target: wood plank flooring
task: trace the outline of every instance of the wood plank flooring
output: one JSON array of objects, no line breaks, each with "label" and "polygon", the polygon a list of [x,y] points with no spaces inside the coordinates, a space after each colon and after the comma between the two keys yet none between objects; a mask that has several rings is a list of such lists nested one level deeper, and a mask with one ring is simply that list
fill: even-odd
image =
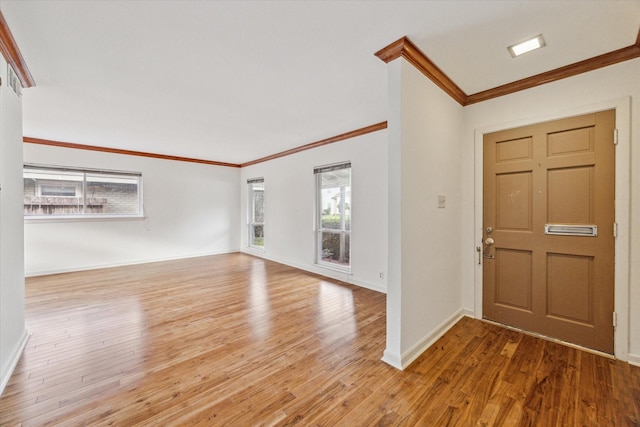
[{"label": "wood plank flooring", "polygon": [[640,426],[640,368],[505,329],[466,317],[403,372],[379,361],[385,347],[385,295],[327,279],[243,254],[231,254],[27,279],[26,316],[31,339],[0,401],[0,424],[4,426],[92,425],[307,426],[520,426]]}]

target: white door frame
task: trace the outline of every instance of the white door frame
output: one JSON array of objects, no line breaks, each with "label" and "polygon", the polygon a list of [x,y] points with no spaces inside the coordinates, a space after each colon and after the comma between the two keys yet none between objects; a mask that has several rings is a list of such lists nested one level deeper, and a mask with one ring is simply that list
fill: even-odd
[{"label": "white door frame", "polygon": [[[616,128],[618,132],[618,142],[615,152],[615,216],[618,227],[618,232],[615,244],[614,310],[617,315],[617,325],[614,332],[614,356],[627,362],[629,349],[629,298],[630,286],[629,282],[630,272],[630,197],[631,193],[630,178],[631,98],[625,97],[595,104],[579,107],[553,114],[482,127],[475,130],[474,141],[474,163],[475,167],[474,180],[474,242],[479,245],[483,237],[483,139],[485,134],[523,126],[585,114],[614,109],[616,113]],[[476,260],[474,275],[474,314],[477,319],[482,319],[482,298],[483,288],[482,267]]]}]

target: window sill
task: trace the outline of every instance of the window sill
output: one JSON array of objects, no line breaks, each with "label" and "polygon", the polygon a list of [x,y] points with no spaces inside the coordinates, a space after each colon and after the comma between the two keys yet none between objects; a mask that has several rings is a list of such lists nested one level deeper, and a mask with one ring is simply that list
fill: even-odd
[{"label": "window sill", "polygon": [[74,216],[58,216],[52,217],[36,216],[24,216],[24,223],[54,223],[77,222],[89,222],[112,221],[142,221],[146,220],[146,216],[142,215],[118,215],[110,216],[106,215],[102,216],[94,216],[90,215]]}]

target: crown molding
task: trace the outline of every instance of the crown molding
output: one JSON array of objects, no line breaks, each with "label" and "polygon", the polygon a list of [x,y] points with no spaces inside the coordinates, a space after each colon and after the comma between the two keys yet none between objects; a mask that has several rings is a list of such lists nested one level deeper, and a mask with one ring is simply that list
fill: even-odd
[{"label": "crown molding", "polygon": [[311,143],[278,153],[241,164],[240,167],[245,167],[275,159],[322,146],[352,138],[374,132],[388,128],[387,127],[387,122],[385,121],[372,125],[368,126],[345,133]]},{"label": "crown molding", "polygon": [[31,74],[5,19],[1,11],[0,12],[0,51],[8,63],[12,66],[18,77],[23,88],[27,88],[34,87],[36,84],[34,79]]},{"label": "crown molding", "polygon": [[398,58],[403,57],[456,101],[463,106],[466,105],[467,96],[458,85],[454,82],[405,36],[402,38],[375,53],[375,55],[386,63]]},{"label": "crown molding", "polygon": [[564,79],[611,65],[640,57],[640,46],[637,42],[636,44],[585,60],[552,70],[487,90],[467,96],[467,105],[473,104],[549,83]]},{"label": "crown molding", "polygon": [[239,164],[230,163],[184,157],[137,151],[111,148],[105,147],[80,144],[42,139],[24,136],[22,142],[27,143],[66,148],[93,151],[103,152],[115,154],[127,155],[151,158],[176,161],[196,163],[209,165],[239,168]]},{"label": "crown molding", "polygon": [[278,153],[241,164],[230,163],[161,154],[97,146],[50,140],[24,136],[22,141],[26,143],[73,149],[103,152],[114,154],[128,155],[167,160],[187,162],[219,166],[238,168],[249,166],[322,146],[352,138],[388,128],[385,121],[311,143]]},{"label": "crown molding", "polygon": [[422,52],[405,36],[375,53],[376,56],[386,63],[398,58],[403,57],[461,105],[465,106],[510,94],[591,71],[611,65],[640,57],[640,30],[636,41],[633,45],[539,74],[483,91],[469,95],[463,91]]}]

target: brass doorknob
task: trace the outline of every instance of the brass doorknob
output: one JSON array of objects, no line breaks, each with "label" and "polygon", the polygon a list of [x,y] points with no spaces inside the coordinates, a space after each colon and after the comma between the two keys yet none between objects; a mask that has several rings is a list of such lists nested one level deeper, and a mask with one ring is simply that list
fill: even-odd
[{"label": "brass doorknob", "polygon": [[487,238],[486,238],[484,242],[486,245],[490,245],[494,244],[494,242],[493,238],[489,237]]}]

